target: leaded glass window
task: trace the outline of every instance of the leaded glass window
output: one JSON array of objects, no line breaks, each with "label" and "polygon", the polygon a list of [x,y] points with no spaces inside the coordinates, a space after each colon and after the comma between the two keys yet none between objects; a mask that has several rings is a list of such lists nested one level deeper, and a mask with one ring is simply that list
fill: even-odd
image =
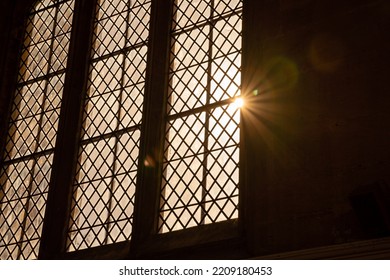
[{"label": "leaded glass window", "polygon": [[72,202],[72,210],[67,250],[72,251],[128,240],[131,238],[138,158],[140,142],[140,134],[145,84],[145,74],[147,58],[151,0],[99,0],[95,20],[87,93],[85,100],[82,130]]},{"label": "leaded glass window", "polygon": [[240,108],[236,101],[240,95],[241,75],[242,0],[194,0],[176,0],[174,7],[171,35],[168,105],[166,120],[166,128],[159,229],[162,233],[238,218],[239,175],[239,137]]},{"label": "leaded glass window", "polygon": [[29,15],[20,59],[19,74],[16,91],[14,94],[5,150],[3,154],[3,165],[0,171],[0,259],[36,259],[38,255],[53,158],[66,69],[73,15],[74,0],[65,1],[45,0],[36,3]]},{"label": "leaded glass window", "polygon": [[[175,246],[175,232],[203,225],[209,225],[222,231],[236,226],[236,222],[218,223],[239,218],[240,97],[241,93],[241,80],[242,0],[44,0],[38,2],[30,12],[21,57],[18,80],[14,96],[0,175],[0,259],[62,258],[93,255],[97,251],[114,250],[113,256],[140,256],[184,246],[188,231],[179,232],[184,238]],[[229,234],[221,237],[221,241],[232,237]],[[205,236],[203,242],[208,242],[210,236]],[[168,239],[169,245],[161,244]],[[72,22],[74,26],[71,41]]]}]

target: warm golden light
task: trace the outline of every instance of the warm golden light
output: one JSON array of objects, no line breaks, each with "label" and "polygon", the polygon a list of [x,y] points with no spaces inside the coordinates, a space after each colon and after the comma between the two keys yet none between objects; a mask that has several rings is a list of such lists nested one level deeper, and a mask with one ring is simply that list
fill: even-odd
[{"label": "warm golden light", "polygon": [[237,108],[242,108],[245,104],[245,103],[243,99],[244,98],[237,98],[233,101],[233,105]]}]

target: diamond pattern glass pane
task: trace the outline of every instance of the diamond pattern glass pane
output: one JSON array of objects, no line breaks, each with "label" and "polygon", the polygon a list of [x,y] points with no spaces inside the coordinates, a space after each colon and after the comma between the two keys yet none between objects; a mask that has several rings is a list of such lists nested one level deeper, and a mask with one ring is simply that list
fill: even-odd
[{"label": "diamond pattern glass pane", "polygon": [[171,53],[169,77],[168,109],[166,134],[159,222],[159,232],[162,233],[189,228],[195,226],[238,218],[239,172],[240,110],[235,101],[240,94],[241,74],[242,0],[216,0],[212,1],[200,0],[176,0],[175,2],[171,35]]},{"label": "diamond pattern glass pane", "polygon": [[89,84],[85,99],[83,123],[79,148],[78,165],[74,183],[70,224],[68,235],[67,250],[74,251],[127,240],[131,239],[135,188],[140,140],[140,133],[142,116],[145,82],[151,1],[143,0],[99,0],[95,20],[92,53],[90,64]]},{"label": "diamond pattern glass pane", "polygon": [[50,178],[60,110],[70,38],[74,1],[51,1],[45,0],[37,3],[29,15],[21,56],[17,89],[14,95],[5,149],[3,156],[3,165],[0,171],[0,259],[36,259],[38,254],[46,201]]}]

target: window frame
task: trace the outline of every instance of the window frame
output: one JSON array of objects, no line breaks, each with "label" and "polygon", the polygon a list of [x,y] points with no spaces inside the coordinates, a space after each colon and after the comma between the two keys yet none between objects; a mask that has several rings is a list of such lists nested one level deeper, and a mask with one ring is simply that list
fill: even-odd
[{"label": "window frame", "polygon": [[[70,213],[73,182],[77,159],[81,127],[83,97],[81,93],[86,92],[94,21],[94,10],[90,7],[96,7],[97,0],[76,0],[66,76],[50,185],[40,247],[39,259],[86,259],[179,258],[235,258],[247,256],[247,214],[250,210],[247,203],[245,161],[248,153],[245,147],[245,132],[242,126],[240,130],[240,173],[239,219],[230,220],[162,234],[157,233],[162,163],[157,159],[162,159],[165,131],[166,106],[160,106],[167,101],[171,15],[174,0],[152,0],[150,31],[144,105],[139,160],[140,164],[148,156],[153,156],[158,164],[153,168],[139,164],[135,203],[132,240],[66,253],[66,243]],[[12,81],[16,81],[17,71],[14,65],[13,71],[2,77],[1,97],[10,100],[15,88],[16,83],[7,82],[7,77],[13,77]],[[245,92],[245,35],[247,3],[252,1],[243,0],[243,10],[242,91]],[[13,14],[27,14],[36,0],[23,1],[18,0]],[[22,44],[26,17],[11,24],[13,29],[17,28],[19,33],[14,43]],[[8,52],[13,52],[11,56],[6,58],[5,65],[9,67],[19,59],[9,43],[6,48]],[[0,148],[4,148],[5,136],[1,135]],[[8,117],[4,117],[0,127],[6,127]],[[148,151],[159,151],[152,154]]]}]

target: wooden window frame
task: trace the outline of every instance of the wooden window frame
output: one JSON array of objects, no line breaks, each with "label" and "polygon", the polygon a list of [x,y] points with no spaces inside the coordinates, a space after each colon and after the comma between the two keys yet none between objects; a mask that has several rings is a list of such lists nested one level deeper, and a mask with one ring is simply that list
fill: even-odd
[{"label": "wooden window frame", "polygon": [[[161,161],[164,143],[166,106],[160,106],[166,103],[168,84],[168,71],[170,36],[170,23],[173,4],[173,0],[152,0],[148,62],[146,73],[146,80],[139,163],[148,157],[153,157],[157,163],[155,167],[149,167],[139,164],[138,177],[134,213],[133,232],[131,240],[72,252],[66,252],[66,244],[70,212],[73,180],[76,166],[81,127],[83,97],[81,93],[85,92],[89,69],[89,60],[91,49],[94,9],[97,0],[76,0],[68,62],[54,158],[49,192],[38,259],[135,259],[178,258],[186,259],[201,258],[240,258],[248,256],[249,247],[248,238],[250,210],[247,193],[248,175],[246,171],[248,149],[245,143],[245,120],[240,129],[240,182],[239,219],[215,223],[162,234],[157,233],[161,177]],[[17,44],[21,45],[24,31],[23,15],[27,15],[35,0],[24,1],[18,0],[11,8],[19,20],[14,20],[8,28],[9,40],[18,31],[14,39],[4,46],[3,58],[0,72],[7,71],[2,77],[0,89],[1,99],[11,104],[11,99],[16,84],[17,70],[14,66],[19,58],[13,47]],[[243,21],[242,91],[246,92],[246,76],[245,28],[252,0],[244,0]],[[6,128],[10,108],[0,111],[0,128]],[[0,134],[0,148],[4,149],[5,133]]]}]

